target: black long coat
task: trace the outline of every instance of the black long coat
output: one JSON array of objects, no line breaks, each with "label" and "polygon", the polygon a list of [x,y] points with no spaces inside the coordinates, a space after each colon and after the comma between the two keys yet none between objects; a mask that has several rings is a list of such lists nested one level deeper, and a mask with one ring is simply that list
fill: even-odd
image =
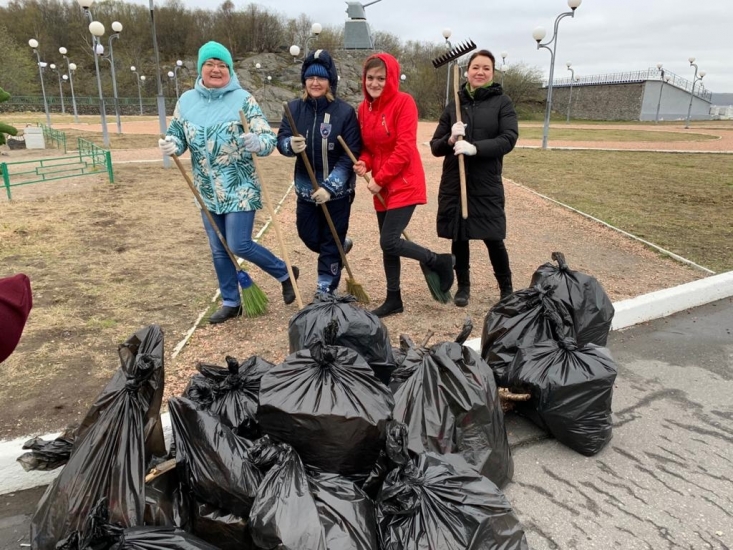
[{"label": "black long coat", "polygon": [[467,123],[465,139],[477,147],[477,155],[465,156],[468,217],[465,221],[461,216],[458,158],[453,154],[453,147],[448,144],[452,126],[456,121],[455,103],[451,102],[441,115],[438,126],[430,143],[433,156],[445,156],[439,191],[437,221],[437,232],[439,237],[455,240],[483,239],[502,240],[506,237],[505,199],[502,178],[503,157],[513,149],[518,138],[518,127],[517,116],[511,101],[503,92],[500,85],[494,84],[489,87],[476,89],[472,99],[463,86],[459,93],[462,122]]}]

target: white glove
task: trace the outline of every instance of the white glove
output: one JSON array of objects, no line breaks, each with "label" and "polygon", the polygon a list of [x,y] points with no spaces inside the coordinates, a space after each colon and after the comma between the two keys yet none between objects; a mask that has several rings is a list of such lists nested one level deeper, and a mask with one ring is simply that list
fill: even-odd
[{"label": "white glove", "polygon": [[177,152],[177,146],[172,136],[166,136],[165,139],[158,139],[158,145],[160,150],[163,154],[167,156],[171,156]]},{"label": "white glove", "polygon": [[262,147],[261,143],[257,135],[251,132],[240,135],[242,140],[245,150],[251,153],[257,153],[261,151]]},{"label": "white glove", "polygon": [[291,149],[295,154],[299,154],[304,151],[305,151],[306,147],[306,142],[304,136],[294,136],[290,138],[290,145]]},{"label": "white glove", "polygon": [[311,198],[319,205],[326,203],[330,200],[331,196],[328,190],[323,187],[321,187],[315,191],[311,194]]},{"label": "white glove", "polygon": [[472,156],[477,154],[477,150],[476,146],[469,142],[464,140],[455,142],[457,143],[454,146],[454,155],[462,154],[466,156]]},{"label": "white glove", "polygon": [[451,139],[454,143],[459,136],[464,137],[465,135],[465,130],[468,124],[460,122],[457,122],[451,126]]}]

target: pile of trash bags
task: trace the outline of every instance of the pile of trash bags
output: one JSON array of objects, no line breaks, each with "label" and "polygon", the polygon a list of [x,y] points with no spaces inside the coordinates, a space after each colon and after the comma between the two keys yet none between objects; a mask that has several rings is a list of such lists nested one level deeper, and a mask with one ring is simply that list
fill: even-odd
[{"label": "pile of trash bags", "polygon": [[201,364],[182,394],[168,401],[173,437],[169,450],[165,450],[159,416],[163,387],[163,334],[155,324],[138,332],[120,347],[121,366],[77,430],[64,435],[70,444],[50,442],[44,451],[71,448],[67,457],[44,453],[43,442],[34,441],[24,463],[48,468],[67,463],[41,499],[31,526],[33,548],[78,550],[136,548],[331,550],[486,549],[528,549],[523,529],[500,488],[511,480],[513,464],[493,373],[479,354],[463,345],[471,329],[468,323],[456,342],[416,345],[403,336],[401,348],[392,350],[383,322],[347,298],[309,304],[290,321],[291,346],[296,348],[278,365],[254,356],[242,362],[227,356],[225,367]]},{"label": "pile of trash bags", "polygon": [[613,305],[598,281],[593,277],[570,269],[562,253],[554,252],[551,257],[558,265],[547,263],[539,267],[533,275],[529,288],[519,290],[494,305],[485,317],[481,341],[481,355],[494,372],[497,383],[513,392],[531,394],[531,400],[516,404],[516,411],[528,417],[562,443],[587,456],[596,455],[612,438],[611,408],[614,384],[618,369],[609,352],[605,347],[614,313]]}]

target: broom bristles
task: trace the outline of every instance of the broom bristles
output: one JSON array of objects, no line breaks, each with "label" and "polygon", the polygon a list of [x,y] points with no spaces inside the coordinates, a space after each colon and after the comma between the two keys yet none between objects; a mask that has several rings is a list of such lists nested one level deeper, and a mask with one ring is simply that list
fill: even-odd
[{"label": "broom bristles", "polygon": [[242,300],[243,312],[246,317],[251,318],[257,317],[264,314],[267,310],[268,299],[264,292],[258,287],[256,283],[252,282],[250,286],[242,289]]},{"label": "broom bristles", "polygon": [[428,266],[421,262],[420,266],[422,270],[428,287],[433,298],[440,303],[445,304],[451,301],[452,297],[450,291],[446,292],[441,292],[440,277],[435,271],[431,270]]},{"label": "broom bristles", "polygon": [[359,303],[366,304],[370,304],[370,299],[368,295],[361,284],[350,278],[347,278],[347,292],[355,297]]}]

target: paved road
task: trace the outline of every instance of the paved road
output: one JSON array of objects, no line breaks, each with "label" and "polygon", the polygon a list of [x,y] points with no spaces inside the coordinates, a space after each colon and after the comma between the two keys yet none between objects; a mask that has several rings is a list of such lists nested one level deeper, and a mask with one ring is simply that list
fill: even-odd
[{"label": "paved road", "polygon": [[[612,334],[608,344],[620,366],[614,398],[615,428],[612,443],[596,457],[586,458],[551,440],[524,419],[508,416],[508,427],[514,452],[515,480],[505,491],[524,523],[532,549],[724,549],[733,548],[733,338],[733,299],[729,298]],[[37,489],[0,497],[0,549],[16,549],[28,541],[29,517],[42,491]]]}]

